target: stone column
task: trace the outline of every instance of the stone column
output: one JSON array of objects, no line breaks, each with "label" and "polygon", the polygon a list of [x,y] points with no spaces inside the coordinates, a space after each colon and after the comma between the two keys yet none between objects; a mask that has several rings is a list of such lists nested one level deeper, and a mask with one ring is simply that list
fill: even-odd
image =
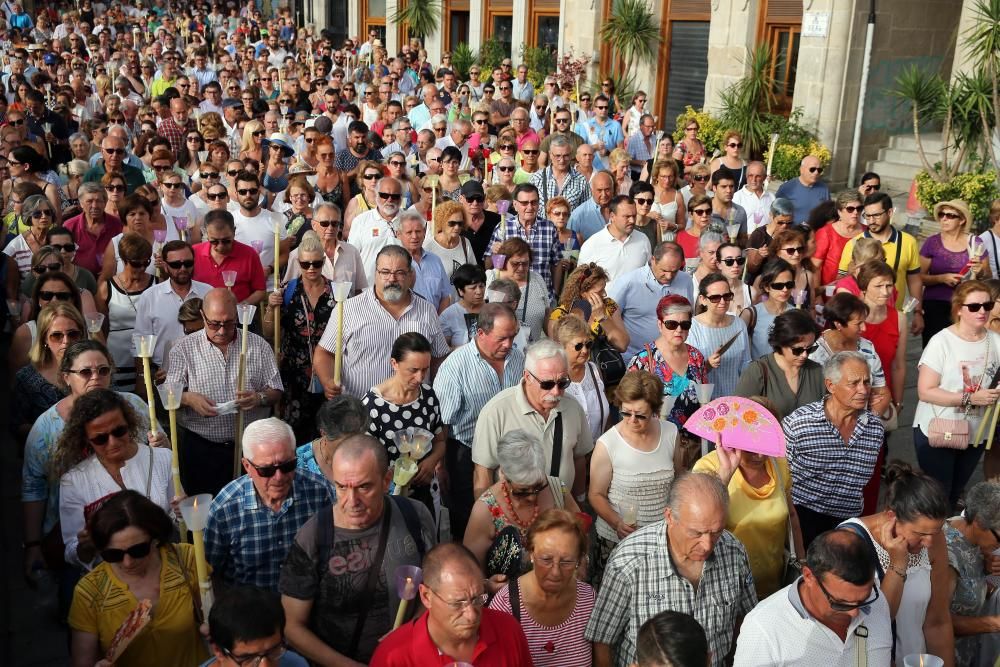
[{"label": "stone column", "polygon": [[[359,0],[348,0],[348,7],[347,12],[348,24],[347,28],[348,38],[361,37],[362,41],[367,40],[367,35],[360,35],[361,28],[360,13],[361,13]],[[321,22],[317,25],[323,25]]]},{"label": "stone column", "polygon": [[[469,3],[469,35],[468,44],[472,51],[477,54],[482,44],[483,26],[484,17],[483,8],[484,3],[480,1],[474,0]],[[481,75],[480,80],[485,80]]]},{"label": "stone column", "polygon": [[951,74],[952,82],[959,73],[971,74],[975,67],[972,58],[969,46],[965,37],[968,31],[974,25],[974,0],[963,0],[957,35],[957,41]]},{"label": "stone column", "polygon": [[719,94],[727,87],[746,75],[747,50],[753,48],[756,43],[757,20],[760,9],[760,0],[715,0],[712,4],[712,9],[709,38],[708,74],[705,84],[705,108],[717,110],[719,106]]},{"label": "stone column", "polygon": [[384,46],[388,55],[391,57],[399,52],[399,26],[391,20],[397,11],[398,5],[397,0],[386,0],[386,37]]},{"label": "stone column", "polygon": [[513,0],[512,16],[511,59],[515,70],[522,61],[522,54],[521,50],[527,39],[528,32],[527,27],[529,13],[527,0]]}]

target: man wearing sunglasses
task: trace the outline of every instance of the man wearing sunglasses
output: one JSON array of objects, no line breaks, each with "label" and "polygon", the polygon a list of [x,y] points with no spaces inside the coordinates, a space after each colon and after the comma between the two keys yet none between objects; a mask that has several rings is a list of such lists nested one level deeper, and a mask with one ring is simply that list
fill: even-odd
[{"label": "man wearing sunglasses", "polygon": [[[470,179],[463,184],[460,192],[459,201],[463,206],[467,214],[468,225],[462,233],[471,242],[474,258],[483,258],[489,246],[489,241],[500,222],[499,213],[485,210],[485,194],[482,184],[474,179]],[[477,262],[483,267],[481,259]]]},{"label": "man wearing sunglasses", "polygon": [[215,600],[208,618],[210,633],[211,650],[214,656],[201,667],[261,667],[261,665],[287,667],[308,667],[308,662],[298,654],[288,649],[284,631],[286,617],[279,596],[271,592],[248,586],[234,588],[225,591]]},{"label": "man wearing sunglasses", "polygon": [[[193,279],[215,287],[227,287],[223,273],[235,272],[235,280],[232,284],[232,292],[239,302],[257,305],[266,298],[266,277],[260,258],[253,248],[236,240],[233,215],[227,210],[210,210],[205,215],[204,221],[205,235],[203,241],[193,247],[195,263]],[[273,229],[271,240],[273,244]]]},{"label": "man wearing sunglasses", "polygon": [[569,108],[558,108],[554,113],[552,132],[548,133],[542,141],[539,147],[540,151],[539,163],[544,166],[550,164],[550,146],[556,137],[562,137],[570,143],[571,167],[577,150],[584,140],[572,130],[572,114]]},{"label": "man wearing sunglasses", "polygon": [[[131,194],[139,187],[146,183],[142,170],[126,163],[127,149],[127,143],[117,132],[113,135],[110,130],[101,142],[101,150],[93,165],[84,175],[84,182],[92,182],[99,183],[106,173],[116,171],[122,173],[126,182],[126,194]],[[124,132],[124,128],[115,125],[115,129]]]},{"label": "man wearing sunglasses", "polygon": [[266,289],[273,290],[275,283],[274,269],[275,263],[275,250],[274,246],[275,228],[279,229],[280,243],[278,250],[282,266],[287,266],[287,256],[291,248],[292,238],[288,237],[284,215],[262,208],[261,189],[257,176],[250,171],[242,170],[235,177],[236,200],[240,209],[233,214],[235,224],[236,240],[251,247],[256,242],[260,243],[259,260],[268,276]]},{"label": "man wearing sunglasses", "polygon": [[471,458],[475,464],[474,481],[474,497],[479,498],[495,481],[495,473],[498,467],[497,448],[501,436],[507,431],[521,429],[541,443],[550,475],[559,477],[576,498],[586,492],[585,456],[593,450],[594,443],[586,415],[575,399],[564,394],[570,383],[566,353],[562,346],[548,339],[543,339],[529,345],[525,353],[524,375],[518,384],[500,392],[483,407],[477,420]]},{"label": "man wearing sunglasses", "polygon": [[183,337],[171,350],[167,382],[180,382],[185,389],[181,397],[180,419],[183,432],[181,441],[180,470],[182,485],[189,495],[208,493],[215,495],[232,480],[235,443],[233,437],[237,424],[237,412],[242,411],[247,425],[268,416],[271,408],[281,398],[283,386],[270,342],[251,332],[246,342],[247,356],[253,362],[245,364],[244,391],[236,391],[242,335],[237,312],[237,300],[233,293],[224,287],[209,290],[203,300],[202,314],[204,329]]},{"label": "man wearing sunglasses", "polygon": [[610,99],[601,93],[594,100],[595,117],[580,121],[574,130],[594,148],[595,154],[594,168],[600,170],[606,168],[603,158],[608,156],[612,150],[623,145],[625,139],[621,124],[609,115]]},{"label": "man wearing sunglasses", "polygon": [[[760,602],[746,617],[741,626],[735,654],[735,665],[805,664],[814,665],[833,665],[852,664],[887,665],[891,663],[893,633],[888,602],[875,585],[876,554],[867,540],[851,529],[836,529],[820,534],[808,549],[801,576],[797,581]],[[832,641],[831,631],[840,641]]]},{"label": "man wearing sunglasses", "polygon": [[376,257],[383,248],[390,245],[401,245],[399,238],[399,216],[402,200],[402,185],[394,177],[383,177],[376,182],[376,207],[355,217],[350,227],[347,241],[360,252],[364,264],[366,278],[369,284],[374,283]]},{"label": "man wearing sunglasses", "polygon": [[[194,298],[203,299],[212,287],[206,283],[193,281],[194,265],[194,252],[192,246],[184,241],[174,240],[165,243],[161,252],[168,280],[155,284],[141,294],[136,304],[135,334],[156,334],[156,343],[151,361],[157,369],[163,366],[165,349],[171,344],[184,336],[184,328],[177,318],[177,312],[182,304]],[[141,360],[137,360],[136,368],[141,368]]]},{"label": "man wearing sunglasses", "polygon": [[227,587],[249,585],[276,592],[282,564],[297,532],[310,517],[332,502],[328,484],[321,474],[297,467],[296,442],[293,429],[285,422],[273,416],[253,422],[245,428],[242,441],[242,468],[247,473],[228,483],[212,502],[205,534],[206,557],[213,570],[213,576]]},{"label": "man wearing sunglasses", "polygon": [[810,211],[821,203],[830,199],[830,192],[828,186],[820,180],[824,169],[819,158],[814,155],[808,155],[801,160],[799,177],[784,182],[777,190],[776,197],[790,199],[794,204],[794,223],[807,223]]}]

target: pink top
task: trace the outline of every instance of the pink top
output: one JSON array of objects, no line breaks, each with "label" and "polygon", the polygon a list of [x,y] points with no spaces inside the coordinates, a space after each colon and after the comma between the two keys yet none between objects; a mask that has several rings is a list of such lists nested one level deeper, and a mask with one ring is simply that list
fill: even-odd
[{"label": "pink top", "polygon": [[[589,667],[593,664],[592,645],[583,635],[595,604],[595,593],[590,585],[576,580],[576,605],[567,619],[557,626],[544,626],[537,623],[530,615],[523,602],[523,592],[520,607],[520,622],[527,639],[533,662],[535,667]],[[509,587],[505,587],[499,591],[490,604],[491,608],[511,613]]]}]

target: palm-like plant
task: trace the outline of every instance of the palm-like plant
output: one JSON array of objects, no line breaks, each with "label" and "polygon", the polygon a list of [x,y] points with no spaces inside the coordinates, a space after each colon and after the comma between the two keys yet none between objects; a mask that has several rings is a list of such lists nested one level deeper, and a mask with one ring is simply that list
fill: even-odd
[{"label": "palm-like plant", "polygon": [[617,0],[613,5],[611,14],[601,28],[600,37],[609,43],[615,53],[609,74],[613,76],[621,76],[632,71],[637,64],[654,61],[661,40],[660,28],[646,0]]},{"label": "palm-like plant", "polygon": [[440,18],[442,14],[442,6],[440,0],[406,0],[405,4],[397,5],[397,9],[391,20],[398,24],[406,24],[412,35],[423,38],[434,34],[438,29]]},{"label": "palm-like plant", "polygon": [[468,77],[468,72],[471,67],[476,61],[476,55],[468,44],[464,42],[460,42],[454,48],[452,52],[452,62],[453,68],[460,80],[465,81]]},{"label": "palm-like plant", "polygon": [[752,155],[763,154],[771,133],[771,124],[770,113],[775,102],[772,54],[769,44],[764,43],[748,51],[746,60],[747,74],[741,79],[728,87],[720,93],[722,111],[721,120],[724,125],[739,132],[747,146],[748,153]]},{"label": "palm-like plant", "polygon": [[[997,115],[1000,111],[1000,0],[976,0],[973,10],[975,19],[965,35],[967,45],[979,69],[989,86],[989,100],[977,100],[981,105],[981,118],[986,146],[995,170],[1000,174],[1000,165],[992,140],[992,132],[997,126]],[[989,123],[988,112],[991,108],[993,118]],[[1000,175],[997,183],[1000,185]]]},{"label": "palm-like plant", "polygon": [[[922,165],[927,172],[933,174],[935,171],[928,160],[923,148],[920,132],[921,119],[930,117],[940,110],[939,101],[947,88],[939,76],[914,65],[903,70],[897,78],[895,88],[889,92],[899,99],[902,104],[909,106],[918,155]],[[943,137],[948,136],[949,124],[946,120]],[[947,140],[942,142],[944,152],[948,151]],[[947,155],[941,164],[947,164]]]}]

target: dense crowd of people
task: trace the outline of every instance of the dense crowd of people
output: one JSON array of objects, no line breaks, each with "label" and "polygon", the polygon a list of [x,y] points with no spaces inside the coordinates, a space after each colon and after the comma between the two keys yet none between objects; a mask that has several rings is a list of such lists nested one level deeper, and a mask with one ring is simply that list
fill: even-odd
[{"label": "dense crowd of people", "polygon": [[[905,655],[934,654],[948,667],[995,667],[1000,640],[1000,447],[992,448],[1000,373],[1000,200],[979,237],[965,201],[941,201],[931,211],[940,229],[921,240],[892,225],[894,203],[871,172],[856,187],[831,194],[818,156],[804,157],[798,177],[773,187],[765,164],[747,155],[739,132],[726,131],[719,154],[708,153],[695,120],[669,128],[645,109],[646,93],[617,94],[610,78],[579,86],[552,72],[539,82],[507,58],[490,70],[430,63],[418,39],[389,54],[375,32],[344,42],[301,24],[287,7],[266,16],[255,2],[176,5],[163,1],[42,3],[31,16],[14,0],[0,3],[0,191],[5,237],[0,276],[6,298],[11,430],[22,450],[24,576],[56,578],[59,615],[69,626],[72,665],[289,665],[621,667],[903,664]],[[787,457],[764,456],[700,438],[685,425],[711,399],[752,399],[782,425]],[[886,459],[888,434],[901,426],[908,342],[922,335],[912,436],[917,467]],[[212,495],[201,551],[181,520],[180,503],[200,494]],[[115,637],[139,609],[151,615],[119,656]],[[208,608],[197,574],[207,563],[216,601]],[[987,480],[969,486],[980,464]]]}]

